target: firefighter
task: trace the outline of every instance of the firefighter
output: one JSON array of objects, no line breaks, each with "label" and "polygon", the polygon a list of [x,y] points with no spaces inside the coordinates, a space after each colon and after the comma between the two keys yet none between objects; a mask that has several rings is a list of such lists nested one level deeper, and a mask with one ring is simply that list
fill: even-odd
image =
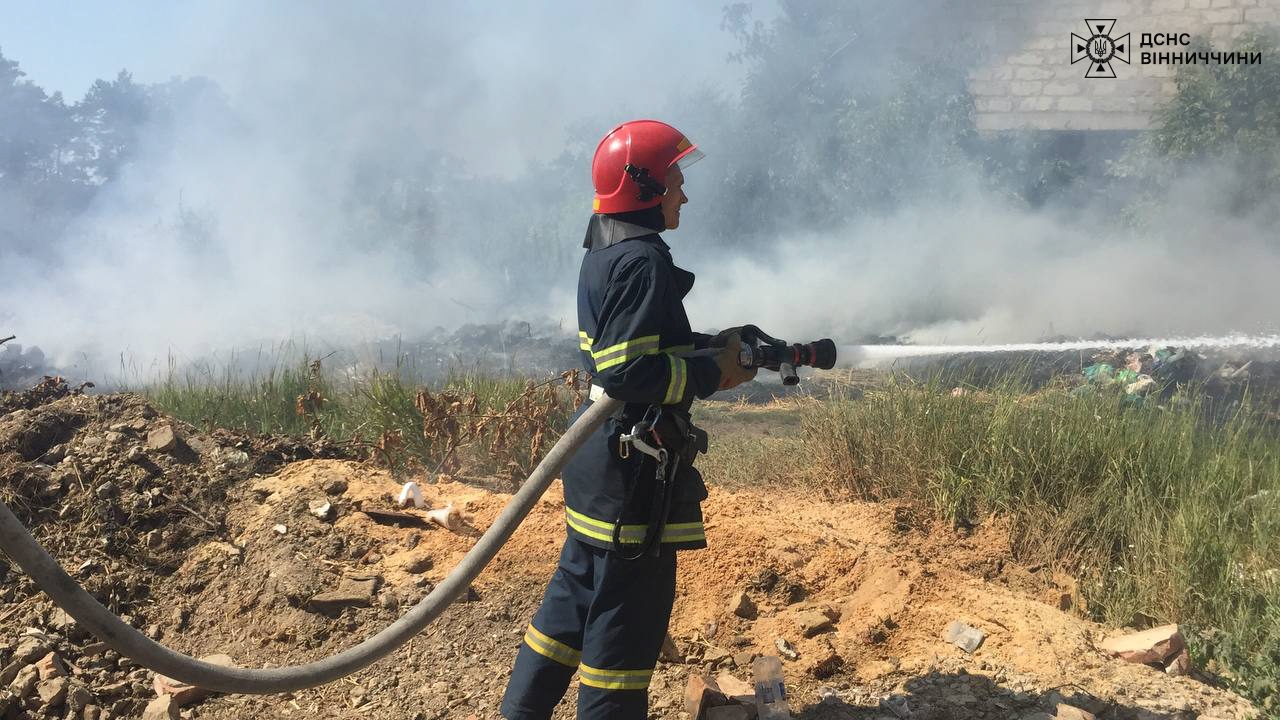
[{"label": "firefighter", "polygon": [[[675,595],[676,551],[706,547],[700,505],[708,494],[692,458],[706,447],[706,435],[689,421],[692,401],[751,380],[756,373],[738,365],[739,336],[732,329],[713,337],[692,332],[682,302],[694,284],[694,274],[676,266],[660,232],[679,227],[685,169],[703,155],[679,130],[656,120],[637,120],[620,125],[602,139],[593,158],[594,212],[588,224],[578,286],[579,340],[584,367],[592,376],[591,397],[578,412],[605,393],[626,405],[591,436],[563,471],[567,537],[556,569],[521,644],[500,710],[510,720],[549,719],[576,671],[579,681],[577,717],[581,720],[643,720],[647,717],[648,687],[666,633]],[[718,347],[722,350],[686,358],[688,351]],[[636,427],[644,429],[639,442],[627,442]]]}]

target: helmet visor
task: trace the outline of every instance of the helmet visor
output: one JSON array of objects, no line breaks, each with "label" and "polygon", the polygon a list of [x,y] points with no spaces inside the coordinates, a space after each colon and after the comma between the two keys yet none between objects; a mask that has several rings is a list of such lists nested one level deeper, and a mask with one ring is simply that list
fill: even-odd
[{"label": "helmet visor", "polygon": [[683,172],[687,170],[687,168],[705,157],[705,153],[694,147],[681,157],[676,160],[673,164]]}]

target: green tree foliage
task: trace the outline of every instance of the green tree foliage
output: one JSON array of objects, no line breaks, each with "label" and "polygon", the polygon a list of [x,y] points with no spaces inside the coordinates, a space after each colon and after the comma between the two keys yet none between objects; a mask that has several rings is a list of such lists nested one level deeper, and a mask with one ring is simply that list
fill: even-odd
[{"label": "green tree foliage", "polygon": [[152,112],[149,94],[146,88],[134,82],[130,73],[121,70],[114,81],[97,80],[74,109],[75,121],[81,132],[77,153],[88,182],[105,182],[118,177],[137,145],[139,131],[148,120]]},{"label": "green tree foliage", "polygon": [[0,179],[8,184],[41,182],[58,176],[66,159],[66,153],[75,134],[75,126],[60,94],[48,95],[40,88],[26,79],[17,62],[7,59],[0,51]]},{"label": "green tree foliage", "polygon": [[[120,178],[144,142],[160,148],[179,129],[175,109],[199,107],[203,113],[231,115],[225,99],[212,82],[204,79],[175,79],[155,86],[136,83],[128,71],[121,71],[114,80],[97,80],[80,101],[68,106],[60,93],[49,94],[28,79],[17,62],[0,55],[0,263],[11,254],[48,263],[69,224],[80,217],[103,187]],[[194,242],[207,235],[208,221],[187,208],[179,207],[176,225],[183,236]]]},{"label": "green tree foliage", "polygon": [[[1150,147],[1157,157],[1175,162],[1184,167],[1221,163],[1227,169],[1222,175],[1230,210],[1238,212],[1250,211],[1273,199],[1280,186],[1280,64],[1280,39],[1276,32],[1254,32],[1241,37],[1231,50],[1241,53],[1262,53],[1262,64],[1203,64],[1183,66],[1176,77],[1177,94],[1157,116],[1157,125],[1150,139]],[[1197,51],[1217,51],[1203,43],[1191,49]]]},{"label": "green tree foliage", "polygon": [[804,227],[818,230],[841,226],[855,218],[888,211],[902,203],[948,191],[955,169],[971,166],[976,156],[973,104],[966,87],[967,71],[979,56],[948,20],[956,10],[945,2],[920,2],[907,7],[865,0],[783,0],[779,16],[768,25],[752,20],[749,6],[742,3],[727,8],[723,25],[741,41],[736,58],[747,66],[747,76],[738,105],[727,114],[732,129],[716,138],[720,152],[735,159],[725,167],[720,197],[714,203],[724,215],[717,224],[734,237],[765,241],[788,228]]}]

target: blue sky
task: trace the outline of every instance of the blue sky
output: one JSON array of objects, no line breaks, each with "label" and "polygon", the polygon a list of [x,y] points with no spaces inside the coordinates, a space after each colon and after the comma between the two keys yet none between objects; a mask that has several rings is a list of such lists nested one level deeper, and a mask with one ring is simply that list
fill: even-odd
[{"label": "blue sky", "polygon": [[142,82],[162,81],[174,75],[190,75],[195,69],[192,41],[212,11],[213,4],[202,0],[190,2],[166,2],[159,0],[132,0],[120,3],[70,2],[66,0],[0,0],[0,45],[6,57],[17,60],[30,79],[50,92],[62,91],[69,101],[79,98],[97,78],[112,76],[121,69],[128,69]]},{"label": "blue sky", "polygon": [[[685,0],[647,0],[644,4],[571,0],[550,3],[531,0],[384,0],[368,3],[322,0],[263,2],[240,0],[131,0],[119,3],[19,0],[0,0],[0,49],[47,92],[61,91],[68,104],[80,99],[96,78],[110,79],[125,68],[142,84],[200,75],[214,79],[241,113],[341,117],[343,136],[364,127],[402,120],[407,107],[429,108],[433,118],[423,129],[465,147],[473,169],[501,174],[556,155],[569,139],[565,130],[583,118],[646,116],[665,112],[677,124],[709,94],[728,96],[738,92],[746,68],[729,60],[739,41],[721,28],[723,3],[690,3]],[[776,12],[774,0],[758,0],[757,18]]]},{"label": "blue sky", "polygon": [[[111,78],[121,69],[128,69],[139,82],[160,82],[176,75],[206,74],[234,91],[237,81],[236,55],[244,37],[267,32],[289,33],[288,17],[323,16],[343,4],[330,2],[260,3],[206,0],[130,0],[116,3],[58,0],[0,0],[0,47],[7,58],[17,60],[30,79],[48,91],[62,91],[69,101],[79,98],[96,78]],[[719,28],[722,3],[689,3],[678,0],[652,0],[640,6],[624,3],[601,3],[578,0],[550,5],[533,1],[460,3],[423,1],[419,6],[450,8],[442,13],[468,16],[475,48],[526,43],[528,32],[564,32],[555,42],[565,46],[564,37],[600,48],[603,36],[618,32],[634,39],[638,34],[651,51],[677,56],[694,81],[739,78],[741,70],[726,61],[726,55],[736,47],[736,41]],[[366,15],[385,14],[394,3],[372,3]],[[772,11],[772,0],[757,2],[757,16],[768,17]],[[563,61],[564,56],[548,46],[548,62]],[[538,62],[533,57],[516,62]],[[605,59],[617,63],[619,56]]]}]

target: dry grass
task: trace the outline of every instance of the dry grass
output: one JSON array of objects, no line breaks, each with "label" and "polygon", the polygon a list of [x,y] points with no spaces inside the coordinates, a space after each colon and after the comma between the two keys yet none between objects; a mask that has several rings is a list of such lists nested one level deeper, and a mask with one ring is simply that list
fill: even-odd
[{"label": "dry grass", "polygon": [[975,523],[993,511],[1013,519],[1017,552],[1026,561],[1056,564],[1080,576],[1092,611],[1099,619],[1121,626],[1141,617],[1186,623],[1212,632],[1196,637],[1201,662],[1211,659],[1234,674],[1236,686],[1261,702],[1276,702],[1280,669],[1280,442],[1275,424],[1247,404],[1232,410],[1205,407],[1206,400],[1184,395],[1162,405],[1107,393],[1070,394],[1059,389],[1030,393],[1016,383],[989,391],[953,395],[947,385],[898,382],[853,401],[834,401],[809,407],[802,422],[805,447],[838,491],[857,498],[912,498],[958,524]]},{"label": "dry grass", "polygon": [[[1033,392],[1015,381],[992,390],[952,395],[951,385],[851,378],[826,400],[792,399],[761,405],[710,402],[698,405],[694,421],[712,433],[712,450],[699,463],[709,483],[724,486],[765,485],[867,499],[909,499],[958,524],[979,522],[990,513],[1001,513],[1014,523],[1017,552],[1023,561],[1053,564],[1076,573],[1096,618],[1121,626],[1141,617],[1190,624],[1198,662],[1220,670],[1235,687],[1262,703],[1280,700],[1280,446],[1273,421],[1246,405],[1228,412],[1188,394],[1161,405],[1133,403],[1113,394],[1072,395],[1060,388]],[[372,447],[389,465],[520,479],[565,426],[582,388],[569,375],[532,385],[523,380],[461,375],[427,391],[389,372],[336,381],[304,366],[277,369],[250,382],[193,377],[169,380],[146,390],[161,408],[200,426],[291,433],[319,432]]]}]

